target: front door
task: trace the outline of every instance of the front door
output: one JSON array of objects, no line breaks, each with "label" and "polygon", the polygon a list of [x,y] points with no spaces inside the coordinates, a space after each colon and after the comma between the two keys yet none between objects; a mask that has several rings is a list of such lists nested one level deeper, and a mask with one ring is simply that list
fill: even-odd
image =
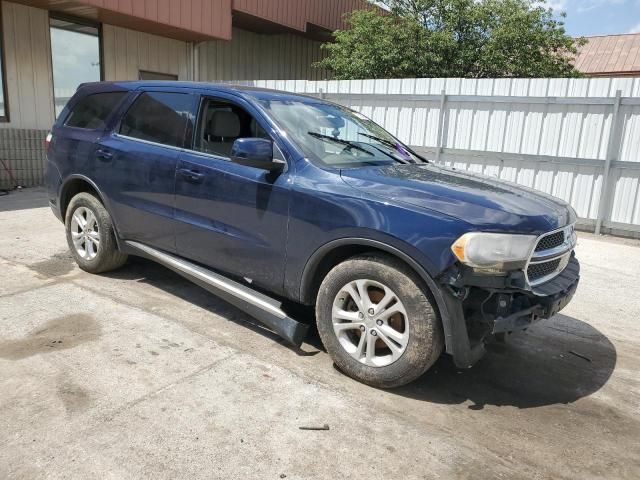
[{"label": "front door", "polygon": [[111,208],[120,236],[125,239],[134,240],[168,251],[175,251],[175,206],[175,173],[178,159],[186,138],[192,135],[194,112],[197,96],[189,93],[160,91],[144,91],[137,96],[112,134],[99,141],[95,154],[106,179],[103,188],[111,203]]},{"label": "front door", "polygon": [[[196,132],[192,148],[183,152],[179,159],[176,177],[176,246],[179,254],[224,272],[279,292],[283,283],[290,192],[288,180],[292,169],[274,173],[233,163],[229,159],[232,144],[237,138],[248,137],[271,138],[250,105],[227,98],[202,98]],[[274,145],[275,154],[283,159],[281,151]]]}]

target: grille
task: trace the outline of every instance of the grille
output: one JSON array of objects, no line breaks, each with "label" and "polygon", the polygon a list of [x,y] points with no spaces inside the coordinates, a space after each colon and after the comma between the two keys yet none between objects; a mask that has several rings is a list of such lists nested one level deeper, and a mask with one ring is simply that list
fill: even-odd
[{"label": "grille", "polygon": [[540,240],[536,246],[535,250],[536,252],[551,249],[562,245],[565,240],[565,235],[564,231],[560,231],[544,237]]},{"label": "grille", "polygon": [[558,258],[551,261],[529,265],[527,272],[528,277],[530,281],[534,281],[547,275],[554,273],[558,268],[562,259]]}]

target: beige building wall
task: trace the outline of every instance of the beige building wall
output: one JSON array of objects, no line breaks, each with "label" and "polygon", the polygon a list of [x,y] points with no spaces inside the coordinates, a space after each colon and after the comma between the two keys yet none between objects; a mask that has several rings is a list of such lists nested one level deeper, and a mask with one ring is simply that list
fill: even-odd
[{"label": "beige building wall", "polygon": [[294,34],[280,34],[276,35],[260,34],[233,28],[233,41],[210,41],[198,45],[199,69],[199,78],[203,81],[232,80],[248,80],[299,79],[318,80],[328,78],[324,70],[312,67],[313,63],[321,59],[325,53],[320,50],[321,42],[310,40]]},{"label": "beige building wall", "polygon": [[[294,34],[284,34],[274,35],[258,34],[240,29],[233,29],[233,41],[218,40],[199,43],[196,47],[196,57],[191,56],[194,45],[190,43],[104,24],[103,29],[104,67],[105,80],[125,80],[138,79],[139,71],[144,70],[160,73],[175,75],[181,80],[191,80],[194,76],[201,81],[277,79],[304,79],[315,80],[324,79],[328,76],[324,70],[312,67],[313,63],[321,59],[323,54],[320,48],[321,42],[313,41]],[[191,65],[195,57],[200,68],[194,73]]]},{"label": "beige building wall", "polygon": [[103,56],[105,80],[138,80],[140,70],[176,75],[179,80],[191,80],[191,45],[187,42],[172,39],[127,29],[105,24],[103,28]]},{"label": "beige building wall", "polygon": [[54,117],[53,108],[53,84],[51,62],[51,52],[49,32],[49,17],[47,11],[10,2],[2,1],[2,32],[4,41],[5,65],[9,119],[9,123],[0,123],[0,128],[46,129],[50,127]]}]

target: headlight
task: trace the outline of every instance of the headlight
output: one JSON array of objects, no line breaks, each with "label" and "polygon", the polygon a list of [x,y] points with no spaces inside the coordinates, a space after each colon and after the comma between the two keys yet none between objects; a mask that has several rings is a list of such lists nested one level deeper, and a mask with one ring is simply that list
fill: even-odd
[{"label": "headlight", "polygon": [[454,242],[451,249],[460,262],[479,270],[501,272],[524,267],[534,247],[537,237],[529,235],[518,235],[475,232],[471,232],[463,235]]}]

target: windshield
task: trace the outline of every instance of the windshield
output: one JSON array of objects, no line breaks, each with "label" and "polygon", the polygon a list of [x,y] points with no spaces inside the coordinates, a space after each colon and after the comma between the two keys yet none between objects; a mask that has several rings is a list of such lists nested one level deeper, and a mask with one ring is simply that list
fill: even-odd
[{"label": "windshield", "polygon": [[259,101],[281,128],[287,131],[291,138],[303,151],[308,158],[325,166],[334,167],[354,167],[370,165],[383,165],[395,163],[420,163],[424,161],[384,129],[359,113],[335,104],[263,99]]}]

